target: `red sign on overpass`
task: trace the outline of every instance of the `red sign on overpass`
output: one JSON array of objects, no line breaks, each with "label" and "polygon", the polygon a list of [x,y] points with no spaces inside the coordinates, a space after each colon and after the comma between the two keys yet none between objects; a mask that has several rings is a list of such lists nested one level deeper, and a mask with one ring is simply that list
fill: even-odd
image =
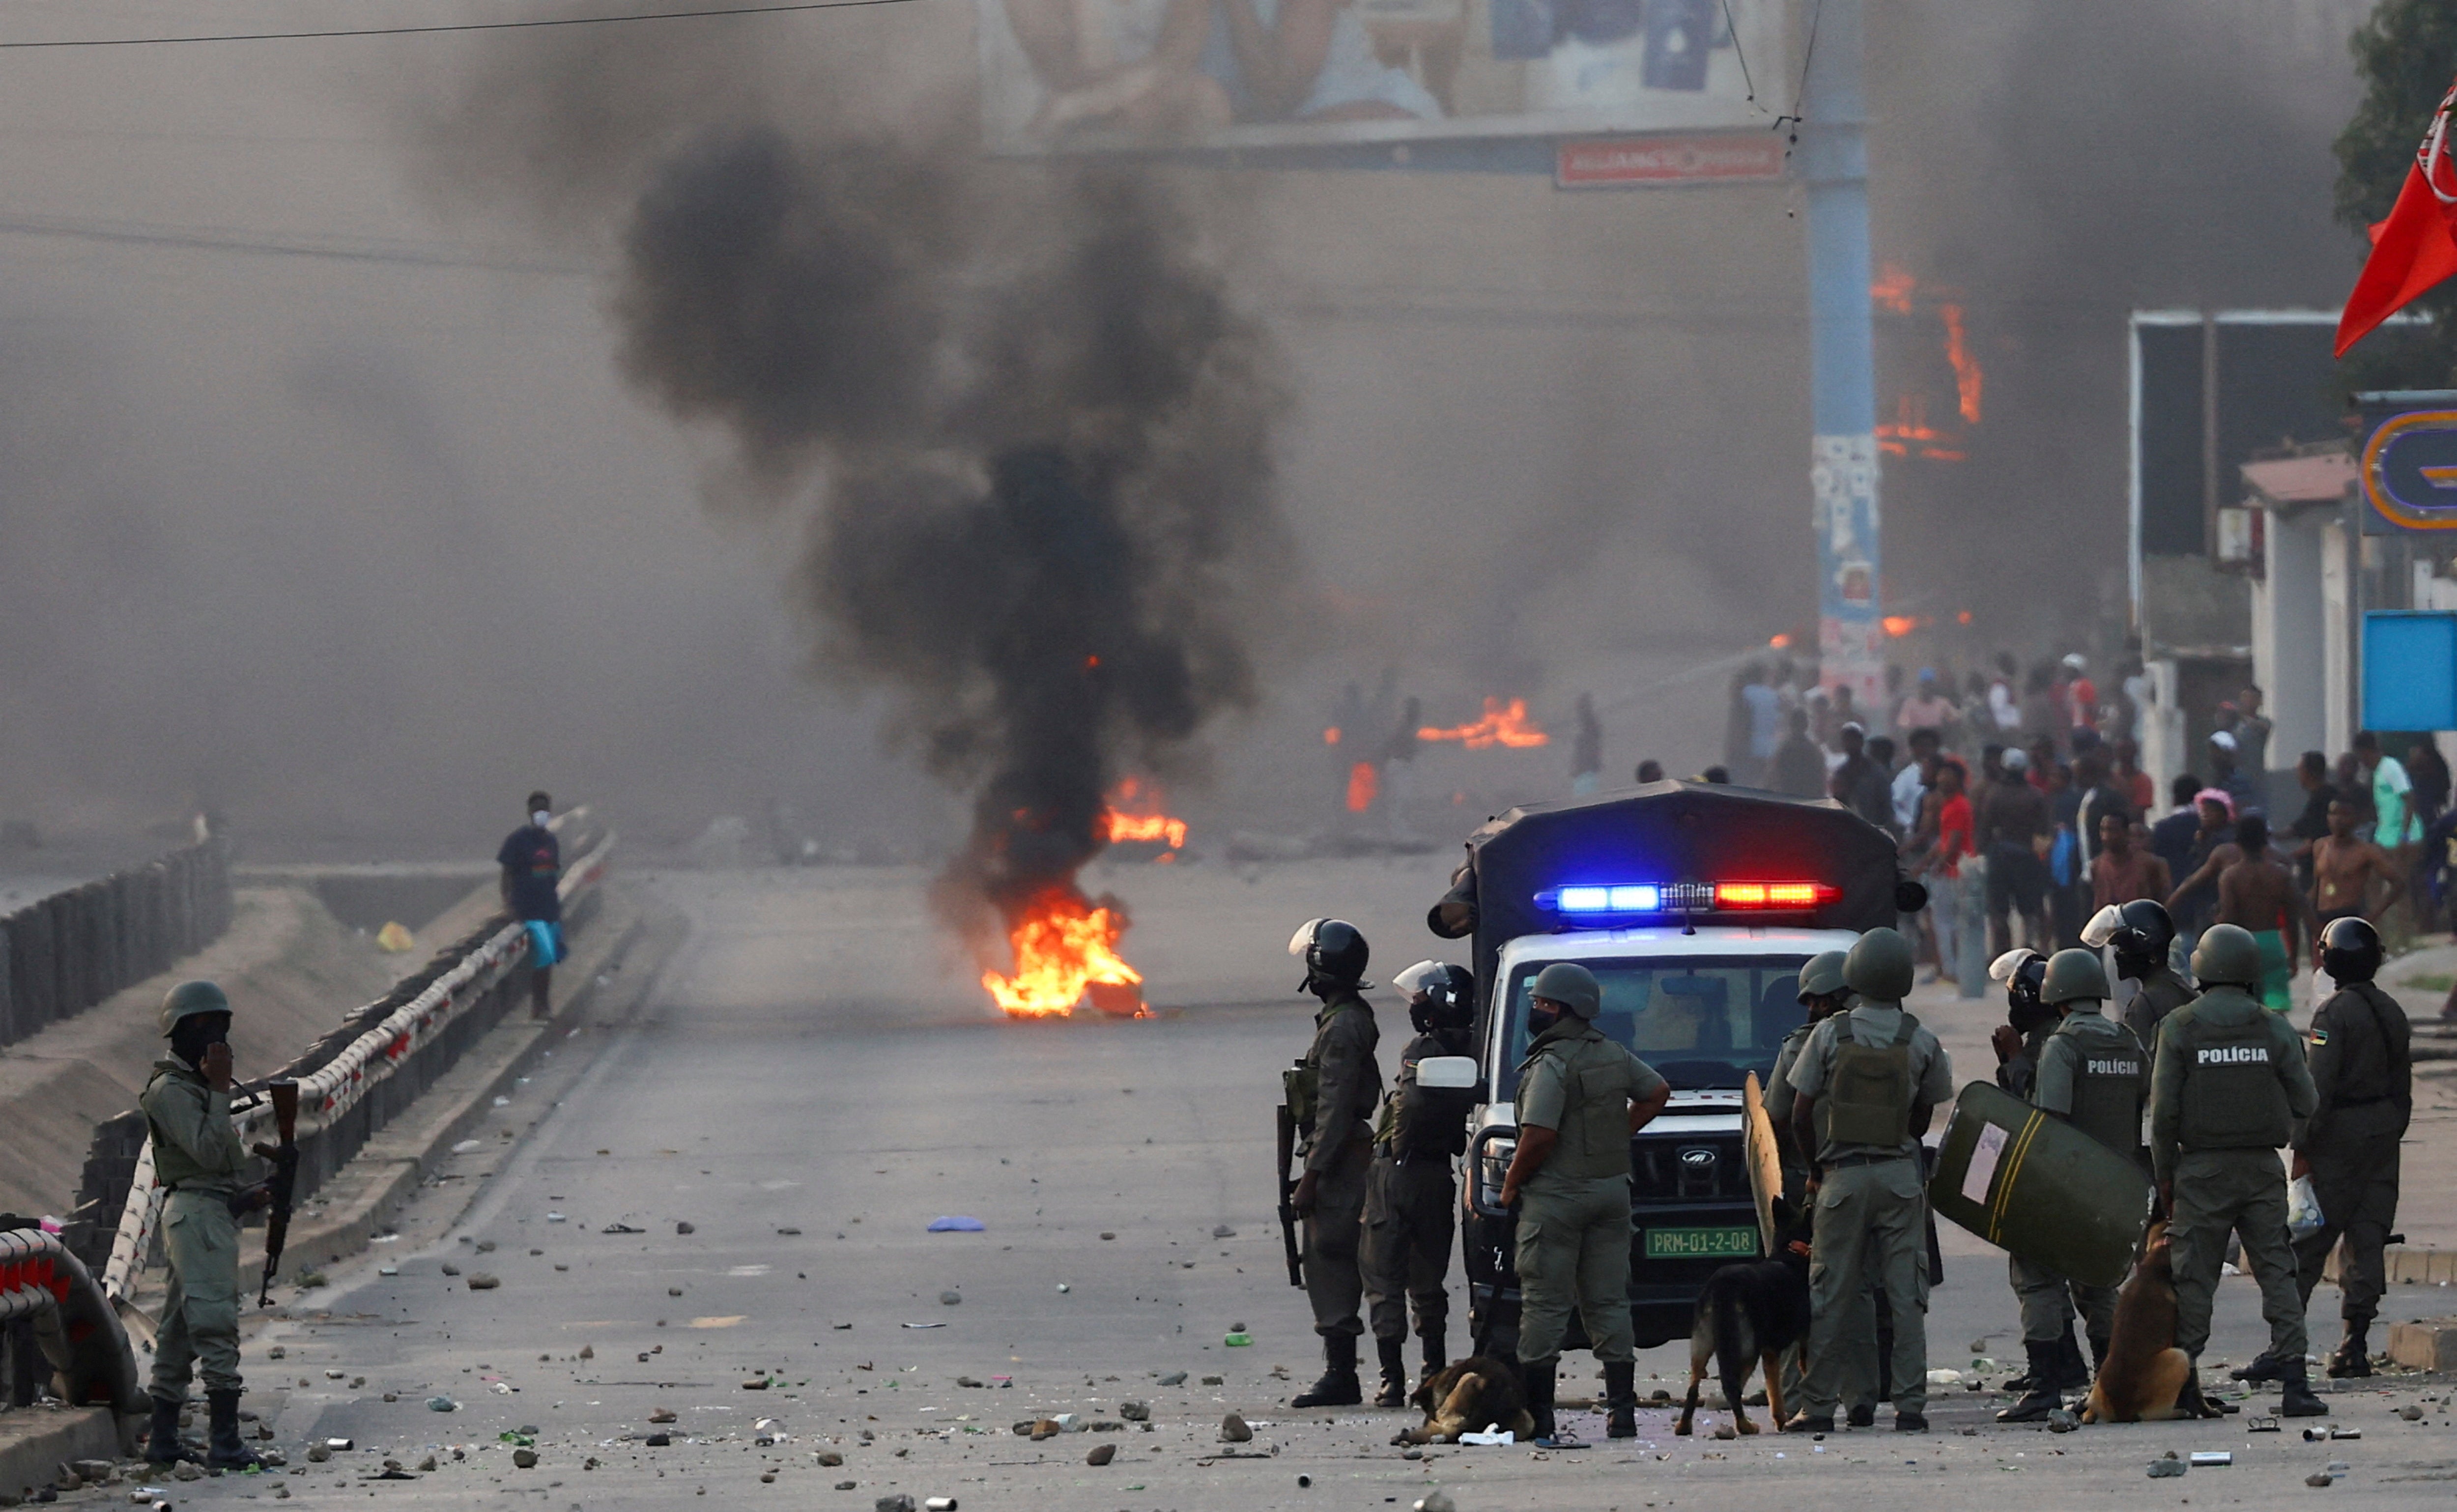
[{"label": "red sign on overpass", "polygon": [[1662,184],[1781,179],[1785,169],[1784,138],[1768,132],[1743,135],[1601,138],[1559,143],[1557,160],[1557,186],[1564,189],[1625,187]]}]

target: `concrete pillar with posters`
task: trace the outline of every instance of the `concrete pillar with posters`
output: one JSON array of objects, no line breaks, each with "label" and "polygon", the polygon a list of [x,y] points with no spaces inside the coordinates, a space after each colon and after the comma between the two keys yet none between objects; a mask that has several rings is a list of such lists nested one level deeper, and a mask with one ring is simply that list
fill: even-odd
[{"label": "concrete pillar with posters", "polygon": [[1823,682],[1851,686],[1856,704],[1873,710],[1885,702],[1878,463],[1875,439],[1863,63],[1863,0],[1823,0],[1804,12],[1804,46],[1807,48],[1801,102],[1800,165],[1806,190],[1812,389],[1812,498],[1818,544],[1820,657]]}]

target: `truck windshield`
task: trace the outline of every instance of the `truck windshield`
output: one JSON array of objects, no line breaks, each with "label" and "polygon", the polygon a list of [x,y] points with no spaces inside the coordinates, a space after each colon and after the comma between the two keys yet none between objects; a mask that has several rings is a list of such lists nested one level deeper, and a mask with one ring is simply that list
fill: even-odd
[{"label": "truck windshield", "polygon": [[[1677,961],[1613,959],[1584,961],[1601,986],[1601,1008],[1596,1025],[1664,1076],[1675,1090],[1739,1089],[1751,1070],[1765,1084],[1786,1035],[1807,1018],[1797,999],[1798,973],[1807,956],[1753,956],[1742,958],[1683,958]],[[1514,1098],[1518,1070],[1527,1052],[1530,984],[1544,962],[1520,964],[1512,975],[1505,1003],[1504,1053],[1495,1093],[1497,1100]]]}]

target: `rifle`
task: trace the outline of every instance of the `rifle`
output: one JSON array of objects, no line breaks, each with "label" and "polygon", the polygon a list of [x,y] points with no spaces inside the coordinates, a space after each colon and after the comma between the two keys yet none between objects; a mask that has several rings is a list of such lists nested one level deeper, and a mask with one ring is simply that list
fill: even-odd
[{"label": "rifle", "polygon": [[1279,1179],[1278,1215],[1283,1235],[1290,1285],[1300,1288],[1304,1285],[1300,1246],[1296,1232],[1297,1214],[1292,1199],[1295,1183],[1290,1174],[1296,1136],[1296,1123],[1291,1109],[1284,1104],[1276,1108],[1276,1139]]},{"label": "rifle", "polygon": [[279,1139],[279,1145],[256,1144],[255,1154],[274,1162],[259,1305],[272,1306],[270,1292],[285,1246],[287,1230],[292,1215],[299,1153],[295,1136],[300,1091],[295,1079],[272,1082],[266,1089],[273,1108]]}]

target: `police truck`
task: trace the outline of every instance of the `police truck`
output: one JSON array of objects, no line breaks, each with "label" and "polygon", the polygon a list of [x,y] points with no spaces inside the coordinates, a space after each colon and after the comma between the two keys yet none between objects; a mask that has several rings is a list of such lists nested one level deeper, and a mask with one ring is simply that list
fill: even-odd
[{"label": "police truck", "polygon": [[1628,1293],[1638,1344],[1648,1348],[1690,1333],[1695,1295],[1717,1267],[1761,1253],[1760,1229],[1744,1154],[1743,1086],[1752,1072],[1764,1086],[1785,1036],[1804,1021],[1796,982],[1806,961],[1925,904],[1925,889],[1902,878],[1892,837],[1839,804],[1722,785],[1663,781],[1621,792],[1510,809],[1474,832],[1456,882],[1430,918],[1437,935],[1472,938],[1478,1006],[1476,1106],[1462,1180],[1462,1252],[1470,1284],[1470,1331],[1478,1352],[1511,1356],[1516,1346],[1518,1296],[1511,1213],[1498,1205],[1502,1176],[1516,1149],[1515,1088],[1529,1044],[1529,983],[1546,963],[1571,960],[1591,969],[1602,988],[1598,1026],[1664,1075],[1674,1091],[1665,1110],[1632,1137],[1633,1208]]}]

